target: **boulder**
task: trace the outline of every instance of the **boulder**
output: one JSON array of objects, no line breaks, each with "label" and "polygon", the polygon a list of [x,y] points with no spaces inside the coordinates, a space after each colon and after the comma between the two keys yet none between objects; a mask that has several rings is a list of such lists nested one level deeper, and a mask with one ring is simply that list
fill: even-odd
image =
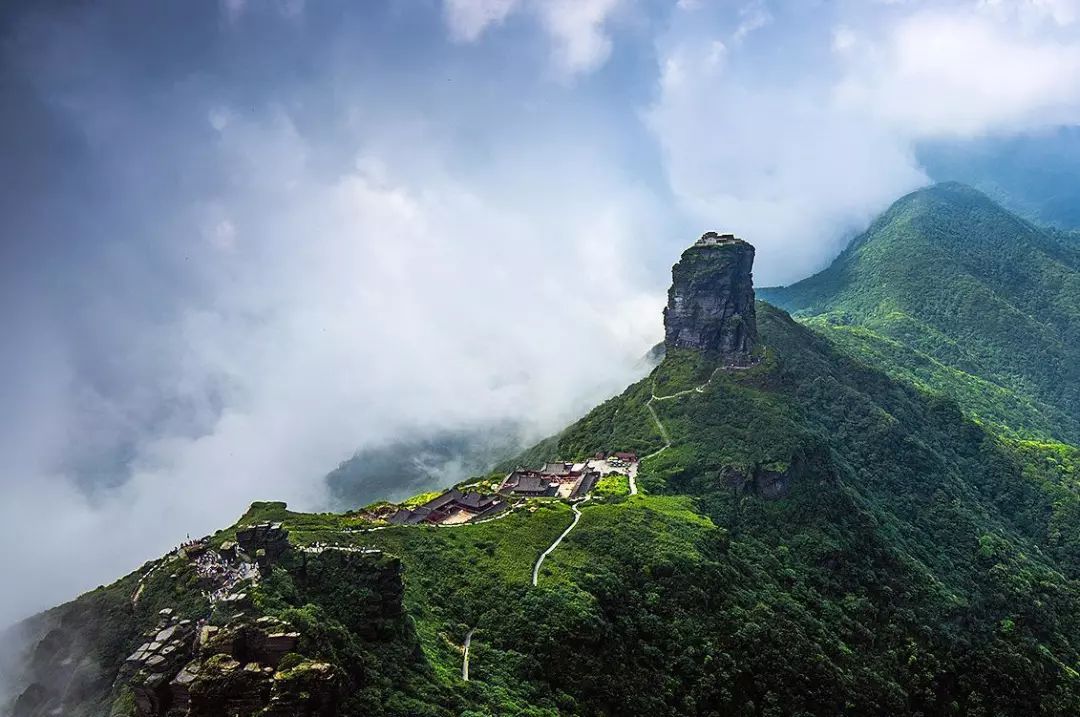
[{"label": "boulder", "polygon": [[288,536],[288,530],[283,527],[281,523],[263,523],[254,525],[249,525],[237,530],[236,537],[236,542],[242,552],[251,556],[256,556],[256,561],[264,568],[278,559],[289,549]]}]

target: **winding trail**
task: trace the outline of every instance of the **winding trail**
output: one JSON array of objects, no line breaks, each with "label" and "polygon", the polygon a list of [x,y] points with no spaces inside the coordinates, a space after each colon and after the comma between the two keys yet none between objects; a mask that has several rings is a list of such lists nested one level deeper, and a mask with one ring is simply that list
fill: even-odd
[{"label": "winding trail", "polygon": [[698,386],[663,396],[656,396],[654,383],[653,390],[649,404],[653,401],[662,401],[669,400],[692,393],[704,393],[704,389],[710,384],[714,377],[721,369],[717,368],[704,383]]},{"label": "winding trail", "polygon": [[[655,379],[653,385],[650,399],[645,404],[664,442],[662,447],[640,459],[639,464],[662,453],[672,445],[669,433],[661,421],[652,404],[656,401],[664,401],[673,399],[693,393],[701,394],[714,378],[725,367],[717,367],[710,375],[708,379],[700,385],[695,387],[664,396],[658,396],[655,392]],[[637,494],[636,482],[632,477],[631,482],[631,494]]]},{"label": "winding trail", "polygon": [[462,677],[463,681],[469,681],[469,654],[472,637],[477,628],[473,626],[466,635],[463,645],[463,654]]},{"label": "winding trail", "polygon": [[582,500],[571,504],[571,508],[575,515],[573,521],[539,557],[533,568],[532,577],[532,585],[536,586],[538,582],[538,576],[539,570],[545,558],[555,550],[562,541],[576,526],[580,520],[581,516],[579,505],[590,500],[591,495]]},{"label": "winding trail", "polygon": [[140,598],[144,590],[147,579],[160,568],[167,563],[172,555],[172,550],[164,556],[156,561],[154,565],[145,573],[139,578],[136,589],[131,598],[131,603],[133,607],[137,605]]},{"label": "winding trail", "polygon": [[[645,461],[658,455],[670,448],[672,444],[669,432],[660,419],[652,404],[656,401],[664,401],[673,399],[692,393],[703,393],[715,376],[725,367],[717,367],[701,385],[664,396],[656,396],[654,380],[650,398],[645,405],[651,416],[664,443],[661,448],[645,456],[638,461],[638,467]],[[539,571],[544,561],[577,525],[581,518],[580,505],[591,499],[591,495],[570,504],[575,517],[571,523],[539,557],[533,567],[531,584],[537,587]],[[520,506],[520,502],[495,517],[479,521],[447,525],[441,525],[437,527],[455,527],[467,525],[475,525],[505,518]],[[466,636],[462,674],[464,680],[468,681],[468,650],[475,627]],[[637,495],[639,491],[636,481],[636,470],[632,467],[627,473],[630,495]],[[347,529],[343,532],[370,532],[395,526],[378,526],[370,528]]]},{"label": "winding trail", "polygon": [[[666,428],[662,423],[652,404],[655,400],[666,400],[682,394],[674,394],[670,396],[662,397],[657,397],[654,392],[652,396],[645,404],[653,420],[664,443],[661,448],[643,457],[639,461],[639,465],[645,461],[662,453],[671,446],[670,436]],[[636,481],[632,481],[631,486],[631,494],[636,494]],[[687,393],[697,389],[692,389],[680,393]]]}]

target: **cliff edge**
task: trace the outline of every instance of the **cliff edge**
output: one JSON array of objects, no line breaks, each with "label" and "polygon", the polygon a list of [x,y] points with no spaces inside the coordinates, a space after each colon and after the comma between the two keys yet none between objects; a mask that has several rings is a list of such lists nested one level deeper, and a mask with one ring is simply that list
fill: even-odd
[{"label": "cliff edge", "polygon": [[733,365],[744,365],[750,362],[752,351],[758,340],[754,301],[752,270],[755,251],[752,245],[730,234],[707,233],[686,250],[672,269],[673,282],[668,294],[668,303],[664,311],[665,349],[689,348],[717,355],[720,360]]}]

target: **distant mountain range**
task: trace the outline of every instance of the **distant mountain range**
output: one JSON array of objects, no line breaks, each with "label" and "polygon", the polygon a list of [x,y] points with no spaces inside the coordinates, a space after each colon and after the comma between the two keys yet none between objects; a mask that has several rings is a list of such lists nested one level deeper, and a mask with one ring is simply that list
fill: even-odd
[{"label": "distant mountain range", "polygon": [[1040,224],[1065,229],[1080,228],[1080,127],[1060,127],[1026,134],[982,137],[965,141],[951,140],[925,143],[918,151],[918,161],[935,181],[959,181],[973,186],[1010,210]]},{"label": "distant mountain range", "polygon": [[[666,355],[648,376],[508,463],[534,466],[621,450],[640,456],[634,484],[615,473],[602,478],[587,500],[504,496],[514,507],[480,523],[390,525],[393,507],[380,502],[343,514],[296,514],[281,503],[255,503],[236,525],[16,627],[6,640],[26,644],[13,715],[530,715],[1080,715],[1080,245],[1070,233],[1039,228],[965,185],[944,183],[901,198],[824,271],[791,287],[754,291],[749,282],[753,248],[733,237],[708,234],[682,254],[668,300]],[[498,486],[498,472],[463,480],[457,486],[483,492]]]},{"label": "distant mountain range", "polygon": [[359,451],[326,476],[327,485],[335,502],[342,505],[357,505],[380,499],[400,499],[447,484],[460,481],[484,471],[518,452],[524,443],[522,427],[503,421],[469,429],[418,431],[414,437]]}]

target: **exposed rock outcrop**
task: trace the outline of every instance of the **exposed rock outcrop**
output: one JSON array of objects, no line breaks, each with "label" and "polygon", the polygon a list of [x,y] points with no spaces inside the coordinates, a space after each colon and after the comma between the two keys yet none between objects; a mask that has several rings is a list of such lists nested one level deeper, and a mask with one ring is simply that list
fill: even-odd
[{"label": "exposed rock outcrop", "polygon": [[250,556],[254,557],[257,563],[264,568],[276,561],[289,549],[288,532],[280,523],[262,523],[245,526],[237,530],[236,541],[241,551]]},{"label": "exposed rock outcrop", "polygon": [[757,342],[757,334],[752,277],[754,250],[752,245],[731,235],[708,232],[684,253],[672,270],[673,280],[664,314],[666,349],[690,348],[716,355],[719,360],[730,365],[741,366],[751,362],[752,352]]},{"label": "exposed rock outcrop", "polygon": [[295,653],[287,665],[284,658],[297,649],[301,635],[289,623],[267,616],[252,620],[244,618],[223,626],[205,624],[197,626],[165,615],[156,628],[146,634],[147,641],[128,659],[121,680],[130,691],[134,710],[126,713],[141,717],[209,717],[213,715],[330,715],[337,701],[339,688],[336,669],[329,664],[306,659]]},{"label": "exposed rock outcrop", "polygon": [[[242,592],[220,598],[209,616],[193,623],[166,607],[127,659],[115,684],[112,717],[292,717],[296,716],[325,717],[336,714],[341,697],[361,679],[361,671],[327,661],[327,655],[305,656],[301,651],[315,647],[311,641],[305,642],[302,628],[279,617],[263,614],[251,595]],[[324,551],[314,554],[288,549],[285,530],[276,524],[262,524],[239,529],[233,551],[272,555],[281,560],[278,567],[289,572],[300,599],[312,602],[360,641],[393,640],[402,625],[404,584],[400,559],[378,552]],[[207,566],[217,565],[210,549],[192,563]],[[29,707],[38,695],[29,694],[25,701]],[[54,640],[41,649],[51,649]],[[30,711],[26,717],[39,717]]]},{"label": "exposed rock outcrop", "polygon": [[790,465],[772,464],[765,466],[754,466],[748,469],[732,466],[725,466],[721,471],[721,478],[725,485],[736,489],[739,493],[753,495],[766,500],[774,500],[786,497],[789,493],[793,476],[793,472]]}]

